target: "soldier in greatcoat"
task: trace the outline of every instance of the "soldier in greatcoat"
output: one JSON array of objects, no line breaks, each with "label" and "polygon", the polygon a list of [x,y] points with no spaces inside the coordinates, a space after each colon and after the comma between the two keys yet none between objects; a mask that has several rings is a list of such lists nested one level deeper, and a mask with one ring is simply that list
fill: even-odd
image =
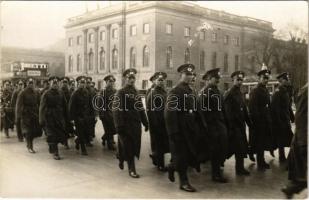
[{"label": "soldier in greatcoat", "polygon": [[45,91],[46,91],[50,88],[49,81],[47,80],[43,80],[43,88],[40,92],[40,98],[42,96]]},{"label": "soldier in greatcoat", "polygon": [[96,117],[97,113],[94,107],[93,103],[93,99],[94,99],[96,95],[96,91],[94,87],[90,86],[94,84],[92,84],[92,77],[87,77],[86,80],[86,88],[88,92],[89,98],[89,106],[90,110],[89,114],[87,118],[87,127],[88,135],[86,145],[90,147],[92,147],[93,146],[91,142],[95,136],[95,125],[97,120]]},{"label": "soldier in greatcoat", "polygon": [[150,131],[152,132],[153,136],[152,140],[154,140],[155,148],[155,153],[154,151],[155,158],[155,162],[157,166],[160,171],[166,171],[164,160],[164,154],[170,152],[169,147],[168,136],[165,124],[164,113],[164,108],[166,103],[167,93],[165,89],[165,82],[167,74],[163,72],[156,72],[154,75],[155,86],[151,90],[148,95],[146,101],[147,109],[147,114],[149,122]]},{"label": "soldier in greatcoat", "polygon": [[7,80],[5,82],[4,80],[4,85],[3,92],[1,98],[1,106],[2,108],[1,119],[5,133],[6,137],[9,138],[9,129],[13,129],[14,127],[14,115],[12,106],[11,101],[12,96],[11,81]]},{"label": "soldier in greatcoat", "polygon": [[[192,81],[195,66],[191,64],[182,64],[177,70],[181,75],[179,83],[168,93],[166,106],[164,112],[165,121],[169,139],[170,150],[172,155],[172,165],[168,168],[173,167],[178,172],[180,183],[180,189],[189,192],[194,192],[197,190],[189,183],[188,174],[187,176],[188,167],[192,167],[199,171],[199,167],[197,147],[197,138],[199,134],[199,123],[198,125],[199,117],[197,111],[197,99],[190,86],[190,82]],[[172,172],[169,168],[169,179],[174,182]]]},{"label": "soldier in greatcoat", "polygon": [[207,124],[211,143],[212,144],[210,149],[212,150],[211,160],[212,172],[212,180],[216,182],[222,183],[226,183],[227,179],[223,175],[223,174],[219,166],[223,166],[226,158],[227,158],[228,146],[228,133],[227,131],[225,114],[223,102],[223,96],[222,92],[218,89],[218,85],[221,77],[219,68],[215,68],[208,71],[203,75],[202,79],[206,81],[205,87],[201,90],[199,99],[202,106],[202,111]]},{"label": "soldier in greatcoat", "polygon": [[75,126],[76,130],[75,129],[75,133],[77,137],[75,141],[76,146],[74,147],[78,150],[81,149],[81,154],[84,155],[88,155],[86,147],[86,142],[88,141],[89,131],[87,128],[88,118],[90,111],[89,96],[88,91],[85,87],[86,87],[86,77],[84,76],[80,76],[75,79],[78,83],[78,87],[73,93],[70,99],[69,106],[69,117],[71,121]]},{"label": "soldier in greatcoat", "polygon": [[[14,91],[13,93],[11,102],[14,114],[15,114],[16,110],[16,106],[17,98],[19,94],[23,89],[25,84],[24,84],[23,80],[19,80],[18,83],[17,87]],[[21,142],[23,142],[23,137],[21,127],[20,120],[16,122],[16,128],[18,139]]]},{"label": "soldier in greatcoat", "polygon": [[128,164],[129,174],[132,178],[139,178],[139,174],[137,174],[134,160],[136,156],[139,160],[141,144],[141,124],[143,124],[147,132],[149,126],[144,107],[142,101],[141,97],[138,93],[138,91],[135,87],[136,75],[137,71],[131,68],[124,71],[123,76],[126,82],[124,87],[117,91],[113,103],[113,113],[116,130],[118,134],[118,153],[119,165],[120,169],[123,169],[123,162],[127,161]]},{"label": "soldier in greatcoat", "polygon": [[270,164],[266,163],[264,155],[264,151],[269,151],[273,152],[274,148],[271,123],[270,102],[270,94],[266,86],[270,77],[271,71],[266,68],[267,67],[262,67],[262,70],[258,72],[259,82],[257,86],[252,89],[249,95],[249,113],[252,120],[252,128],[250,131],[249,144],[250,142],[251,153],[256,154],[257,156],[257,163],[258,169],[263,171],[270,168]]},{"label": "soldier in greatcoat", "polygon": [[[151,147],[150,145],[151,149],[151,154],[149,154],[149,156],[152,160],[153,165],[157,166],[157,162],[156,164],[157,159],[155,153],[155,141],[153,131],[155,127],[151,127],[152,125],[150,122],[149,127],[150,141]],[[147,98],[150,92],[155,86],[155,73],[149,78],[151,79],[149,79],[152,84],[150,88],[148,89],[147,90],[145,96],[147,102]],[[148,116],[149,114],[148,104],[146,102],[146,110]]]},{"label": "soldier in greatcoat", "polygon": [[49,78],[51,88],[45,91],[41,99],[39,111],[40,125],[43,126],[47,136],[47,142],[49,146],[49,153],[53,154],[54,160],[59,160],[61,159],[59,155],[58,147],[58,143],[67,144],[67,137],[66,133],[67,131],[66,127],[68,119],[67,104],[65,95],[59,88],[59,77],[53,76]]},{"label": "soldier in greatcoat", "polygon": [[290,147],[293,134],[290,121],[293,114],[289,113],[294,111],[291,110],[291,100],[288,87],[289,87],[289,74],[285,72],[277,76],[278,82],[279,80],[279,85],[272,97],[271,104],[270,103],[272,122],[272,129],[275,141],[275,146],[278,147],[279,153],[279,161],[282,162],[286,161],[286,155],[285,157],[284,147]]},{"label": "soldier in greatcoat", "polygon": [[26,88],[22,90],[18,96],[16,104],[15,122],[18,122],[20,120],[21,127],[22,133],[26,139],[27,143],[27,148],[30,153],[35,153],[35,152],[33,148],[33,140],[34,138],[42,136],[42,131],[41,127],[39,123],[39,111],[40,95],[38,91],[34,89],[34,79],[32,78],[28,78],[27,80],[27,84]]},{"label": "soldier in greatcoat", "polygon": [[289,181],[288,185],[284,188],[282,190],[286,195],[287,198],[292,198],[294,194],[298,193],[307,188],[307,181],[308,175],[307,171],[308,165],[307,158],[308,144],[308,83],[302,88],[301,88],[296,99],[295,130],[295,134],[293,138],[288,158],[288,177]]},{"label": "soldier in greatcoat", "polygon": [[105,146],[106,144],[109,150],[113,150],[117,149],[115,147],[114,136],[116,133],[113,116],[112,109],[112,103],[115,93],[116,93],[115,84],[116,78],[112,75],[106,75],[108,76],[104,77],[104,81],[106,82],[106,86],[100,93],[101,98],[102,102],[102,106],[100,106],[99,115],[99,117],[102,122],[104,130],[104,134],[101,139],[102,139],[102,145]]},{"label": "soldier in greatcoat", "polygon": [[246,133],[246,124],[251,127],[252,123],[249,117],[247,107],[244,100],[244,96],[242,92],[241,93],[241,88],[245,75],[244,71],[235,71],[230,75],[233,81],[233,85],[224,95],[224,105],[226,113],[228,131],[229,133],[229,156],[235,154],[235,170],[237,175],[250,175],[249,171],[244,168],[244,158],[246,158],[248,153],[248,143]]},{"label": "soldier in greatcoat", "polygon": [[[66,100],[68,107],[68,104],[70,100],[71,95],[69,85],[69,79],[68,77],[64,77],[60,79],[60,89],[64,96]],[[67,148],[65,149],[69,149],[68,140],[73,133],[73,129],[72,125],[69,120],[66,120],[66,137],[67,139],[64,145]]]},{"label": "soldier in greatcoat", "polygon": [[75,83],[75,82],[74,78],[70,78],[69,81],[69,89],[70,97],[71,97],[76,88]]}]

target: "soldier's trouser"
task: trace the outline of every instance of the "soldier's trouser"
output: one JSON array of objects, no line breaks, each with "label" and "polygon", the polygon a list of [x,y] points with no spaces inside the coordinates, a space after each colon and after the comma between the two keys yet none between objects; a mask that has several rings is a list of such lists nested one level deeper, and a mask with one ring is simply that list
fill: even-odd
[{"label": "soldier's trouser", "polygon": [[257,165],[261,167],[263,167],[265,163],[264,150],[259,150],[257,153]]},{"label": "soldier's trouser", "polygon": [[27,147],[29,149],[33,149],[33,137],[29,136],[26,135]]},{"label": "soldier's trouser", "polygon": [[81,149],[82,152],[86,152],[86,149],[85,144],[87,141],[87,126],[85,126],[85,124],[78,122],[76,122],[76,129],[77,139],[75,141],[76,144],[79,145],[80,145]]},{"label": "soldier's trouser", "polygon": [[236,171],[239,171],[244,169],[244,158],[242,156],[235,154],[235,164],[236,162],[235,167]]},{"label": "soldier's trouser", "polygon": [[164,153],[160,152],[159,151],[156,155],[157,162],[157,166],[160,167],[164,167],[165,166],[164,157]]},{"label": "soldier's trouser", "polygon": [[181,184],[186,184],[188,183],[187,168],[187,167],[185,168],[181,168],[177,171],[179,176],[180,184],[183,185]]},{"label": "soldier's trouser", "polygon": [[221,162],[220,160],[216,158],[212,158],[211,162],[212,170],[212,174],[213,178],[215,176],[220,176],[220,168]]},{"label": "soldier's trouser", "polygon": [[58,155],[59,153],[58,148],[58,144],[56,143],[49,143],[49,153],[52,154]]},{"label": "soldier's trouser", "polygon": [[285,154],[284,147],[279,147],[279,159],[282,160],[280,159],[285,159],[286,158]]},{"label": "soldier's trouser", "polygon": [[129,174],[131,172],[135,172],[136,174],[136,171],[134,157],[133,158],[129,158],[127,162],[129,171]]}]

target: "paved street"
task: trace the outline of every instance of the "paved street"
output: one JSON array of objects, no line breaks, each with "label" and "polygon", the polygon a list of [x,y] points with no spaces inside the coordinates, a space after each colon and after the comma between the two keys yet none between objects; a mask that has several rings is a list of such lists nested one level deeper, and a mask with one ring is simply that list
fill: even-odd
[{"label": "paved street", "polygon": [[[279,189],[286,183],[287,173],[284,169],[284,166],[280,166],[277,159],[271,158],[267,152],[266,160],[271,163],[271,169],[263,173],[256,170],[256,165],[250,161],[246,161],[246,166],[251,172],[251,177],[235,177],[234,168],[234,158],[227,161],[225,167],[225,173],[231,182],[224,184],[212,183],[209,164],[203,165],[202,170],[200,174],[192,170],[189,175],[192,183],[199,191],[195,193],[186,193],[178,189],[178,182],[174,183],[169,182],[166,174],[159,172],[153,167],[149,158],[149,137],[148,133],[143,133],[143,141],[140,161],[137,162],[137,170],[141,175],[141,179],[133,179],[128,176],[127,169],[121,171],[118,167],[118,163],[113,152],[108,151],[102,148],[99,139],[103,133],[102,126],[99,122],[96,129],[96,136],[95,147],[89,148],[89,156],[80,156],[73,147],[73,140],[70,141],[71,146],[71,150],[65,150],[61,145],[60,152],[63,159],[59,161],[53,160],[51,155],[48,154],[48,149],[44,137],[35,140],[34,145],[37,154],[31,154],[26,151],[25,143],[17,143],[16,132],[11,133],[11,138],[5,139],[3,132],[1,136],[0,195],[2,197],[29,197],[33,198],[44,197],[56,198],[60,197],[67,198],[177,198],[285,198]],[[301,198],[305,198],[307,190],[296,197]]]}]

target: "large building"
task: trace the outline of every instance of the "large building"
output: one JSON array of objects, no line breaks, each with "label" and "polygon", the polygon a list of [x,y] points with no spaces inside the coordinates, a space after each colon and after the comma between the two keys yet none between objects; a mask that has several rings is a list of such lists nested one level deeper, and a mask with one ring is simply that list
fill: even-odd
[{"label": "large building", "polygon": [[60,52],[45,51],[37,49],[29,49],[10,47],[1,47],[1,73],[0,80],[5,80],[9,79],[14,81],[23,78],[32,77],[36,79],[39,87],[42,85],[43,80],[48,79],[48,75],[54,75],[62,77],[65,73],[64,71],[65,61],[64,54]]},{"label": "large building", "polygon": [[[138,89],[146,89],[150,86],[149,78],[155,71],[165,71],[168,75],[166,86],[170,88],[176,84],[179,77],[176,71],[177,67],[184,63],[191,63],[195,65],[198,76],[198,88],[202,87],[201,75],[211,68],[221,67],[223,76],[222,87],[226,88],[230,81],[229,74],[235,70],[240,69],[252,74],[261,68],[247,55],[247,47],[254,35],[267,34],[271,36],[274,30],[271,22],[231,14],[202,7],[196,4],[183,2],[149,1],[142,1],[138,2],[126,2],[95,10],[69,19],[65,25],[66,33],[65,72],[67,76],[74,77],[81,75],[87,75],[92,77],[100,89],[103,85],[103,77],[107,74],[114,74],[117,79],[117,86],[122,85],[121,73],[128,68],[136,68],[138,72],[137,85]],[[198,31],[198,27],[202,26],[205,22],[210,25],[210,29]]]}]

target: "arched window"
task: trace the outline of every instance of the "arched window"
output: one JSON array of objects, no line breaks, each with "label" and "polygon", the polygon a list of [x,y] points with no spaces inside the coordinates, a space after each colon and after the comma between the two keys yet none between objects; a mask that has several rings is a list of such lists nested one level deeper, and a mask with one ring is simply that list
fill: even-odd
[{"label": "arched window", "polygon": [[88,63],[88,67],[89,71],[92,71],[94,69],[93,65],[94,61],[93,63],[94,56],[91,48],[90,51],[88,55],[88,60],[89,58]]},{"label": "arched window", "polygon": [[205,53],[206,52],[202,51],[200,53],[200,70],[205,70]]},{"label": "arched window", "polygon": [[80,71],[80,67],[81,61],[80,54],[78,54],[76,60],[77,60],[77,64],[76,69],[78,73]]},{"label": "arched window", "polygon": [[149,50],[148,46],[144,46],[143,51],[143,67],[148,67],[149,65],[149,53],[150,55]]},{"label": "arched window", "polygon": [[105,52],[103,48],[101,48],[99,58],[99,66],[100,70],[104,70],[105,68]]},{"label": "arched window", "polygon": [[118,51],[115,47],[112,51],[112,69],[117,69],[118,67]]},{"label": "arched window", "polygon": [[172,56],[172,48],[170,45],[168,48],[167,46],[166,55],[166,64],[167,68],[172,68],[173,67]]},{"label": "arched window", "polygon": [[73,58],[71,54],[68,58],[68,71],[71,72],[73,71]]},{"label": "arched window", "polygon": [[133,46],[130,50],[130,68],[136,68],[136,50]]},{"label": "arched window", "polygon": [[186,48],[185,53],[185,58],[184,62],[186,63],[190,63],[190,52],[189,48]]}]

